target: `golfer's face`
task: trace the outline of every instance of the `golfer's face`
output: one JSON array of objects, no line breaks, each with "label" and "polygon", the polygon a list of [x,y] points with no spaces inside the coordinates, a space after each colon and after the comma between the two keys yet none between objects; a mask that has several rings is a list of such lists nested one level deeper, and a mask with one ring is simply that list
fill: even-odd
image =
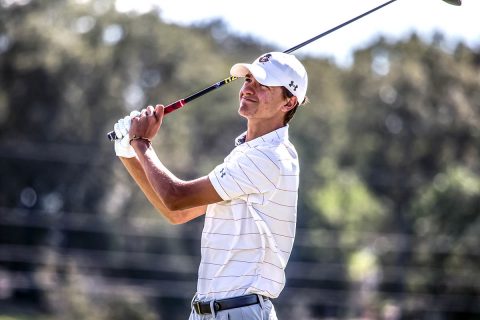
[{"label": "golfer's face", "polygon": [[265,119],[274,117],[279,115],[283,116],[280,110],[281,106],[285,104],[285,98],[283,97],[282,88],[278,86],[266,86],[261,84],[249,73],[245,78],[243,85],[239,93],[240,104],[239,109],[239,114],[248,119]]}]

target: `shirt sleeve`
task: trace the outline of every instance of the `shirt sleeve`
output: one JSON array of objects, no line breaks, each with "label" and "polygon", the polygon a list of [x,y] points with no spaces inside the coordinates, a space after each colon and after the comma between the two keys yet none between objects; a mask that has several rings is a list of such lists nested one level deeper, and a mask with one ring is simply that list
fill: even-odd
[{"label": "shirt sleeve", "polygon": [[242,152],[238,152],[231,156],[227,157],[223,163],[217,166],[214,170],[209,173],[209,179],[219,195],[225,201],[232,200],[236,198],[246,198],[253,202],[259,203],[263,202],[263,194],[275,189],[280,175],[280,169],[274,156],[269,150],[255,149],[248,149]]}]

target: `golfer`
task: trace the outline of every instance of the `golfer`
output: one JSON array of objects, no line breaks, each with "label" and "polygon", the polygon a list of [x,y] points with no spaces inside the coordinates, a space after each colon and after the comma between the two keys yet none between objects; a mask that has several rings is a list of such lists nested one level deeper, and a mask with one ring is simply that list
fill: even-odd
[{"label": "golfer", "polygon": [[296,150],[289,140],[288,123],[299,106],[305,103],[308,80],[305,68],[293,55],[277,52],[271,52],[261,56],[251,64],[240,63],[233,66],[230,72],[232,76],[245,78],[239,93],[239,114],[247,120],[247,130],[235,140],[235,147],[222,163],[205,176],[191,181],[180,180],[165,167],[153,149],[151,142],[161,127],[164,114],[163,105],[152,106],[119,120],[114,127],[118,139],[115,143],[116,154],[154,207],[169,221],[174,224],[184,223],[205,214],[204,227],[201,242],[201,260],[198,273],[197,291],[192,300],[190,320],[205,319],[277,319],[272,300],[278,297],[285,285],[285,269],[291,253],[295,235],[299,178],[299,163]]}]

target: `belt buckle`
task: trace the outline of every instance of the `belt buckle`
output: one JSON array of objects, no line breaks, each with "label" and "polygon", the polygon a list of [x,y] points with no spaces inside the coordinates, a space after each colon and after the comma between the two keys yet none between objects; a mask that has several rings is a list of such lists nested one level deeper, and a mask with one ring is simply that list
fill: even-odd
[{"label": "belt buckle", "polygon": [[198,301],[196,301],[192,303],[192,306],[195,312],[199,315],[203,315],[202,311],[201,313],[200,303],[202,302]]}]

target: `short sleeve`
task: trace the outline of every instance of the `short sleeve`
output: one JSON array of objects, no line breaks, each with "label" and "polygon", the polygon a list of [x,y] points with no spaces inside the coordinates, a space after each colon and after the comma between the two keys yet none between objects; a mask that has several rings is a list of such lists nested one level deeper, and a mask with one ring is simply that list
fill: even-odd
[{"label": "short sleeve", "polygon": [[257,194],[263,194],[275,189],[280,175],[280,171],[275,154],[269,151],[269,149],[250,148],[245,150],[236,152],[227,157],[223,163],[219,165],[209,173],[209,178],[212,184],[222,199],[226,201]]}]

